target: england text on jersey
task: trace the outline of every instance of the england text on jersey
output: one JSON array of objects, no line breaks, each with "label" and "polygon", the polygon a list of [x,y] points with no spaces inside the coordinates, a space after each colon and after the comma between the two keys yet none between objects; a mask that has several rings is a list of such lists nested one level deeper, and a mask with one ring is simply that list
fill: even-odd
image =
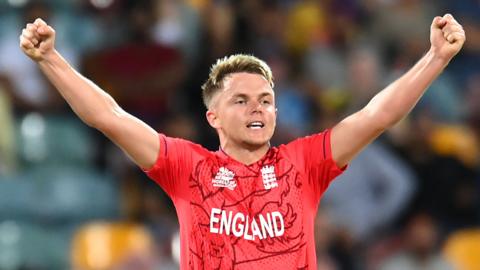
[{"label": "england text on jersey", "polygon": [[285,228],[283,217],[280,212],[276,211],[270,213],[266,213],[265,216],[259,213],[257,218],[251,217],[240,212],[227,211],[216,208],[212,208],[210,218],[210,232],[213,233],[230,235],[231,233],[237,237],[242,237],[247,240],[255,240],[256,236],[261,240],[271,236],[271,238],[281,236],[284,234]]}]

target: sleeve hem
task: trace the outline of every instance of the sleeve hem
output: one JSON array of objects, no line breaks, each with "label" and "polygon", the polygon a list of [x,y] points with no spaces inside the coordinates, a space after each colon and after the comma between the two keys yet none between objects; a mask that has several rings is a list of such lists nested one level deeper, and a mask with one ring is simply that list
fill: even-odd
[{"label": "sleeve hem", "polygon": [[331,133],[332,129],[327,129],[325,132],[324,143],[325,159],[330,159],[334,165],[334,169],[339,170],[337,171],[343,172],[348,168],[348,164],[344,165],[343,167],[339,167],[337,163],[333,158],[331,148]]},{"label": "sleeve hem", "polygon": [[159,162],[162,156],[162,151],[166,151],[166,142],[164,134],[158,133],[159,145],[160,146],[159,149],[155,162],[150,168],[141,168],[144,173],[149,174],[159,165]]}]

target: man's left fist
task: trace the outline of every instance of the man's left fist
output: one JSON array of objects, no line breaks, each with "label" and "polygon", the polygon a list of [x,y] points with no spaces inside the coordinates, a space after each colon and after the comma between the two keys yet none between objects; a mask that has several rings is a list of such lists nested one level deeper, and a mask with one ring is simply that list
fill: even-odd
[{"label": "man's left fist", "polygon": [[439,57],[444,60],[449,61],[459,52],[463,45],[466,39],[465,33],[463,28],[454,18],[451,14],[447,14],[442,17],[438,16],[434,18],[431,27],[431,32],[430,36],[431,48],[437,57]]}]

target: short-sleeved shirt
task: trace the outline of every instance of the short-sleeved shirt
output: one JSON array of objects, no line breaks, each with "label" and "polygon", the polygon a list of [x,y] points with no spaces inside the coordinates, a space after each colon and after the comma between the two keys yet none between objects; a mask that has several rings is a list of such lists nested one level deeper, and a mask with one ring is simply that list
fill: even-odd
[{"label": "short-sleeved shirt", "polygon": [[182,139],[172,138],[160,134],[160,152],[155,165],[145,172],[161,186],[173,201],[179,219],[181,248],[180,269],[316,269],[316,260],[314,234],[314,222],[320,198],[332,180],[342,172],[332,158],[330,147],[330,130],[295,140],[285,145],[270,148],[260,160],[250,165],[246,165],[234,159],[221,150],[211,152],[201,146]]}]

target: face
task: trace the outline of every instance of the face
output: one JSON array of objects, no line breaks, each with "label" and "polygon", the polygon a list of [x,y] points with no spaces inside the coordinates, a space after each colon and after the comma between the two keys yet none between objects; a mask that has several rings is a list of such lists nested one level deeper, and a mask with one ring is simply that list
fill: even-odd
[{"label": "face", "polygon": [[224,79],[223,88],[213,97],[211,107],[207,113],[207,118],[209,122],[219,133],[222,146],[260,147],[268,144],[273,134],[276,123],[276,113],[274,93],[268,81],[259,74],[241,73],[234,73]]}]

